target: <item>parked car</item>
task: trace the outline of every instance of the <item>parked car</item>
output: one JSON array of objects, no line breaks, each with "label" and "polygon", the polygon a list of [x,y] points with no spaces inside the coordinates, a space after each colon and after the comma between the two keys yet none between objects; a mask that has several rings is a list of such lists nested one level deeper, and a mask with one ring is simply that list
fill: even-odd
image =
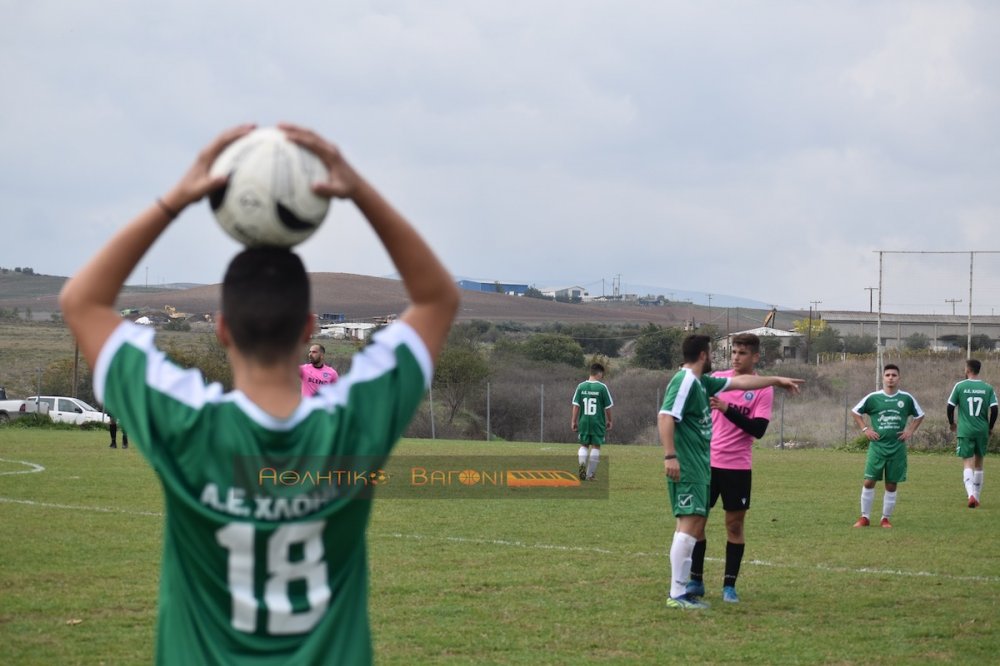
[{"label": "parked car", "polygon": [[57,423],[69,423],[78,425],[88,422],[92,422],[108,424],[110,420],[109,416],[100,410],[77,398],[61,396],[28,396],[24,401],[29,411],[48,412],[50,419]]}]

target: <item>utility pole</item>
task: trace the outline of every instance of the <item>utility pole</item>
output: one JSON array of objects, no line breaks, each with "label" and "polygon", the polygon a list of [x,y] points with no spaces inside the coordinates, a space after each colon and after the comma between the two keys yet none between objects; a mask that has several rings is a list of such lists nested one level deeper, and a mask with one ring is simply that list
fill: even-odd
[{"label": "utility pole", "polygon": [[956,311],[955,304],[961,302],[963,302],[962,299],[944,299],[944,302],[953,304],[952,305],[953,312],[953,316],[956,315]]},{"label": "utility pole", "polygon": [[873,306],[873,292],[879,289],[876,287],[864,287],[865,290],[869,291],[870,301],[870,313],[874,313]]}]

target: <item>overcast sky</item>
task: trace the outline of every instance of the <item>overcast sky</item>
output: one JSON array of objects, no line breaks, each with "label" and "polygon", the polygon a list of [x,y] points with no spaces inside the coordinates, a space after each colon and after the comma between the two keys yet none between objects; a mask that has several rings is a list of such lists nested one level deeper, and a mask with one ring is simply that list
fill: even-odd
[{"label": "overcast sky", "polygon": [[[117,228],[176,182],[201,147],[223,128],[248,120],[266,126],[285,119],[312,126],[336,142],[360,170],[422,230],[455,276],[553,286],[574,284],[609,293],[615,275],[626,292],[648,284],[668,290],[743,297],[791,308],[867,309],[879,279],[878,250],[950,251],[962,254],[884,255],[883,309],[892,312],[968,313],[970,250],[1000,251],[1000,2],[835,1],[679,2],[660,0],[395,0],[373,1],[173,0],[169,2],[0,0],[0,177],[3,207],[0,265],[56,275],[71,275]],[[204,202],[184,213],[141,263],[130,283],[219,282],[226,262],[239,248],[215,224]],[[299,249],[310,271],[385,275],[395,270],[351,204],[338,202],[322,229]],[[974,256],[974,313],[1000,315],[1000,254]]]}]

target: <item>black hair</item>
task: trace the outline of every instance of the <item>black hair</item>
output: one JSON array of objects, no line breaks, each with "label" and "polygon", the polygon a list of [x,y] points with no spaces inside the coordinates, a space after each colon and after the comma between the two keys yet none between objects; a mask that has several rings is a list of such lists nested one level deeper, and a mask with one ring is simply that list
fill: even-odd
[{"label": "black hair", "polygon": [[899,367],[895,364],[890,363],[885,365],[883,369],[883,373],[888,370],[892,369],[896,370],[897,374],[901,373]]},{"label": "black hair", "polygon": [[264,364],[272,363],[293,352],[298,344],[310,311],[310,286],[304,265],[298,256],[286,248],[261,247],[246,249],[234,257],[227,268],[222,287],[222,311],[236,347],[241,353]]},{"label": "black hair", "polygon": [[981,370],[981,362],[976,359],[967,359],[966,364],[967,368],[974,374],[978,375]]},{"label": "black hair", "polygon": [[590,369],[590,373],[593,375],[606,372],[604,366],[600,363],[594,362],[596,363],[591,364]]},{"label": "black hair", "polygon": [[708,352],[710,349],[710,344],[711,340],[709,336],[703,335],[693,334],[686,337],[682,343],[682,355],[684,363],[692,363],[698,361],[699,357],[702,352]]}]

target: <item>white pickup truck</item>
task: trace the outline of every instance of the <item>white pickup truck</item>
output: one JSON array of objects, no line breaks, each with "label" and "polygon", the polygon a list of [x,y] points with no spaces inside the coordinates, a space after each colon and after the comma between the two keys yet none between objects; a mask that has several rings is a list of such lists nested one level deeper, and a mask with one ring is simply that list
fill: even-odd
[{"label": "white pickup truck", "polygon": [[0,387],[0,423],[5,423],[22,415],[26,411],[25,400],[8,399],[6,391],[4,387]]}]

